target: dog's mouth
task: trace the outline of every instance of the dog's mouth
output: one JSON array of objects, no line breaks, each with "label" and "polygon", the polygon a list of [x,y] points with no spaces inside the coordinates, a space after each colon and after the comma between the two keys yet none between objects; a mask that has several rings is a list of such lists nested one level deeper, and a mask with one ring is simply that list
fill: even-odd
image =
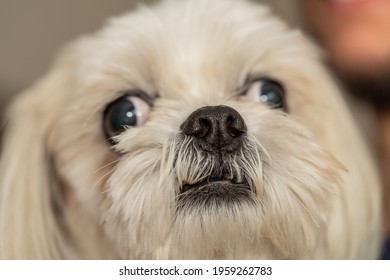
[{"label": "dog's mouth", "polygon": [[189,205],[194,206],[201,206],[202,208],[206,208],[212,206],[216,207],[224,205],[230,205],[246,201],[250,201],[254,202],[256,194],[255,192],[246,181],[238,181],[234,179],[228,179],[221,177],[223,178],[208,178],[193,184],[184,184],[178,197],[178,202],[179,208],[184,207]]},{"label": "dog's mouth", "polygon": [[245,188],[249,190],[250,190],[250,187],[245,184],[244,182],[240,183],[227,179],[206,179],[201,181],[194,184],[186,184],[182,186],[181,192],[182,194],[191,191],[201,190],[207,192],[212,192],[217,190],[221,192],[222,193],[226,191],[229,191],[229,188]]}]

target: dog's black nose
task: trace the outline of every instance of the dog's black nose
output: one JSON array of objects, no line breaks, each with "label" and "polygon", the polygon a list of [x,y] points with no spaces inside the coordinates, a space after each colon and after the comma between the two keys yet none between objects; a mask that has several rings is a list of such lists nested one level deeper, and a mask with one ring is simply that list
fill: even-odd
[{"label": "dog's black nose", "polygon": [[242,143],[243,135],[247,129],[244,121],[240,114],[231,107],[219,105],[221,106],[205,106],[193,112],[181,126],[182,131],[185,135],[192,136],[200,147],[205,150],[211,152],[231,152],[239,148]]}]

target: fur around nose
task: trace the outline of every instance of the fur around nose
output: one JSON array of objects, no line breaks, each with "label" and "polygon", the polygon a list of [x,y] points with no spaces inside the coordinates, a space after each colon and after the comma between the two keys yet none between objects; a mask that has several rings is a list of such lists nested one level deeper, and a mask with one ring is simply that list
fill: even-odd
[{"label": "fur around nose", "polygon": [[220,105],[218,106],[207,106],[200,108],[192,113],[181,126],[182,132],[186,135],[193,137],[195,142],[204,150],[210,152],[231,152],[239,148],[242,143],[243,135],[247,130],[245,122],[239,113],[231,107]]}]

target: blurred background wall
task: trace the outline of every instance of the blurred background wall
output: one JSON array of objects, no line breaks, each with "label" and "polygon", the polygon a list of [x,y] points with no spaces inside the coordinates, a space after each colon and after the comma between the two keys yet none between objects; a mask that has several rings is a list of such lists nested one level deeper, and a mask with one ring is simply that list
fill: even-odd
[{"label": "blurred background wall", "polygon": [[[46,72],[58,50],[66,43],[80,35],[99,29],[107,18],[126,12],[140,2],[151,2],[155,0],[71,0],[67,1],[59,0],[35,0],[31,1],[21,0],[0,0],[0,115],[4,110],[6,102],[10,97],[29,86],[38,78]],[[275,12],[283,17],[293,26],[297,26],[300,22],[297,12],[297,0],[257,0],[271,5]]]}]

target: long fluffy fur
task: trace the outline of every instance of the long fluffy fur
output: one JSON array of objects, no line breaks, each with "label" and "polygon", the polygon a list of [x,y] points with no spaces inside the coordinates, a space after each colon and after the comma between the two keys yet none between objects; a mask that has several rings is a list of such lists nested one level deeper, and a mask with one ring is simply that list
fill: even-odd
[{"label": "long fluffy fur", "polygon": [[[374,165],[333,80],[322,67],[317,49],[299,32],[290,30],[270,13],[266,7],[244,1],[222,0],[166,0],[150,8],[144,7],[114,19],[100,32],[80,39],[65,49],[47,76],[18,97],[10,109],[0,165],[0,259],[124,258],[192,259],[253,258],[316,259],[376,258],[379,249],[380,235],[380,198],[378,177]],[[227,205],[180,204],[180,190],[184,183],[191,184],[208,177],[217,169],[218,161],[197,149],[191,138],[180,133],[180,126],[192,112],[203,106],[220,104],[234,108],[244,119],[248,129],[243,146],[236,155],[225,158],[227,175],[245,179],[254,191],[251,200]],[[129,129],[117,137],[118,144],[111,148],[101,129],[102,113],[106,105],[125,91],[139,88],[157,98],[149,119],[144,126]],[[237,90],[250,75],[278,78],[287,90],[288,115],[239,96]]]}]

